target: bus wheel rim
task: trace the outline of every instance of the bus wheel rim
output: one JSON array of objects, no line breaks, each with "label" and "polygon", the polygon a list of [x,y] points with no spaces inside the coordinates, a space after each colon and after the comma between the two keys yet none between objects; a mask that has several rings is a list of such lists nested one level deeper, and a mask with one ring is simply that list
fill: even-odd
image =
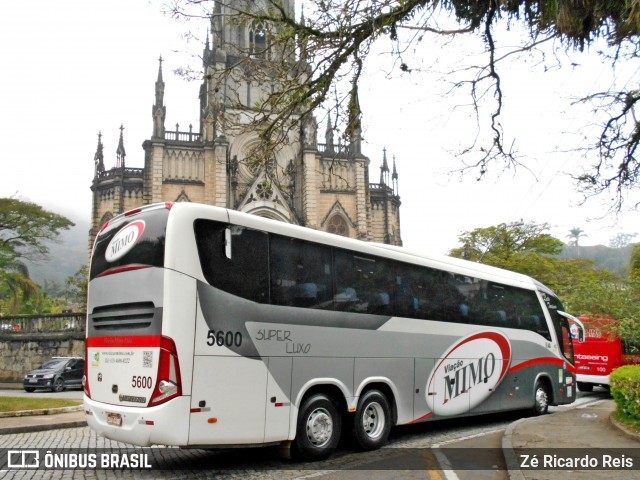
[{"label": "bus wheel rim", "polygon": [[317,408],[308,416],[306,424],[306,431],[307,437],[311,444],[316,447],[324,447],[331,439],[333,431],[333,421],[328,411],[323,408]]},{"label": "bus wheel rim", "polygon": [[363,432],[370,438],[374,439],[379,437],[383,432],[385,425],[385,417],[383,407],[377,402],[370,402],[363,411],[362,422]]},{"label": "bus wheel rim", "polygon": [[542,388],[538,388],[536,392],[536,401],[540,411],[544,411],[547,408],[548,404],[548,399],[546,391]]}]

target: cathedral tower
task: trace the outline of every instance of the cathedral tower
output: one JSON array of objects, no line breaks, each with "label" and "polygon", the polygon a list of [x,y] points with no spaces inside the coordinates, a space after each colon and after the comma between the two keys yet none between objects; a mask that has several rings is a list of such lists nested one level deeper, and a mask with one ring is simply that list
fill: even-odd
[{"label": "cathedral tower", "polygon": [[[293,59],[294,53],[275,48],[269,44],[269,30],[272,26],[257,22],[247,25],[232,22],[230,6],[216,1],[203,54],[203,82],[200,88],[200,109],[199,128],[190,124],[187,131],[176,124],[175,130],[166,127],[165,85],[160,57],[155,87],[155,100],[151,110],[152,137],[144,142],[144,168],[125,168],[124,131],[121,127],[114,169],[105,170],[102,137],[99,133],[92,190],[93,194],[91,242],[102,224],[114,215],[143,204],[165,201],[190,201],[231,208],[249,213],[360,239],[401,245],[398,182],[395,158],[391,177],[385,149],[380,183],[369,183],[369,158],[361,152],[362,139],[360,129],[355,130],[346,144],[340,142],[341,137],[328,116],[323,143],[318,142],[318,124],[313,116],[292,116],[285,140],[266,161],[257,161],[252,157],[261,144],[258,132],[243,127],[256,112],[256,107],[275,87],[264,75],[275,63],[276,57],[289,56]],[[245,8],[260,8],[261,1],[238,0]],[[293,15],[293,0],[284,1],[284,7]]]}]

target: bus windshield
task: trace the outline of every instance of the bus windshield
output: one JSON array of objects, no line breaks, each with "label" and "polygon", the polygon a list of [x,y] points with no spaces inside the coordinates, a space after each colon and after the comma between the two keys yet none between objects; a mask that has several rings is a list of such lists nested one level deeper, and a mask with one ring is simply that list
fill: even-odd
[{"label": "bus windshield", "polygon": [[552,320],[553,327],[556,333],[561,353],[571,364],[575,364],[572,337],[570,330],[570,326],[568,320],[559,312],[563,312],[564,308],[561,302],[555,294],[541,283],[536,282],[549,312]]},{"label": "bus windshield", "polygon": [[167,220],[169,213],[169,208],[157,208],[142,211],[133,217],[124,216],[113,219],[105,229],[98,234],[93,251],[90,274],[91,279],[131,266],[163,266],[165,249],[165,235]]}]

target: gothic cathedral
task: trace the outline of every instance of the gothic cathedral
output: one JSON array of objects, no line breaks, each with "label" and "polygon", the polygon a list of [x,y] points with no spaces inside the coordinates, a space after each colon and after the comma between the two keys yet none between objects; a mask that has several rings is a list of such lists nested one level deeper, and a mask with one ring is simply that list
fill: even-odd
[{"label": "gothic cathedral", "polygon": [[[105,170],[103,147],[100,134],[94,159],[95,171],[91,187],[93,199],[91,229],[89,235],[90,247],[100,227],[113,216],[144,204],[168,201],[189,201],[219,206],[364,240],[401,245],[398,182],[395,160],[391,171],[384,150],[379,183],[369,182],[369,158],[361,152],[361,137],[358,131],[346,144],[334,141],[334,132],[329,118],[323,143],[318,142],[316,120],[296,121],[297,128],[289,132],[287,144],[279,149],[270,163],[258,165],[247,160],[260,140],[256,133],[223,127],[217,119],[221,111],[249,112],[256,99],[270,87],[228,75],[230,63],[236,61],[227,46],[229,39],[236,43],[234,51],[254,52],[265,39],[265,30],[262,25],[240,26],[226,21],[225,10],[229,8],[217,2],[211,20],[211,44],[208,37],[203,54],[204,81],[200,90],[200,128],[196,131],[172,131],[165,128],[166,111],[161,58],[155,88],[155,103],[152,108],[153,130],[151,138],[143,142],[145,168],[130,168],[125,165],[125,154],[122,126],[113,169]],[[218,93],[230,91],[233,86],[234,100]],[[293,13],[293,0],[284,2]]]}]

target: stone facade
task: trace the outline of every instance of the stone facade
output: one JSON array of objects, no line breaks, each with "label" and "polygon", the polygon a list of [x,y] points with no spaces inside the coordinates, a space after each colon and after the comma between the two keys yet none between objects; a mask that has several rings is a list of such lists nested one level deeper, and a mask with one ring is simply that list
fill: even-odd
[{"label": "stone facade", "polygon": [[56,356],[76,356],[84,358],[85,350],[84,333],[48,333],[0,335],[0,382],[22,382],[25,373],[40,366],[46,361]]},{"label": "stone facade", "polygon": [[[401,245],[399,182],[394,159],[392,175],[384,151],[379,183],[369,183],[369,158],[361,152],[361,135],[356,131],[348,144],[334,143],[334,130],[328,118],[324,143],[318,143],[317,122],[313,116],[290,118],[294,127],[288,132],[287,140],[268,163],[251,163],[251,152],[260,146],[258,133],[224,126],[223,116],[241,118],[251,113],[251,105],[268,93],[272,86],[253,82],[249,78],[236,74],[233,65],[240,50],[251,54],[257,42],[264,41],[264,29],[260,26],[240,26],[228,21],[229,7],[217,2],[211,19],[211,44],[208,37],[203,54],[204,81],[200,89],[200,126],[196,131],[191,124],[187,130],[165,128],[164,84],[161,58],[155,88],[155,102],[152,107],[153,135],[143,143],[145,168],[126,168],[122,126],[115,167],[105,170],[103,146],[100,135],[94,159],[95,171],[91,187],[93,194],[92,223],[89,238],[89,247],[103,223],[118,214],[144,204],[166,201],[188,201],[220,206],[364,240]],[[268,69],[269,61],[262,58],[258,64]],[[293,13],[293,0],[283,3]],[[244,2],[256,6],[261,2]]]}]

